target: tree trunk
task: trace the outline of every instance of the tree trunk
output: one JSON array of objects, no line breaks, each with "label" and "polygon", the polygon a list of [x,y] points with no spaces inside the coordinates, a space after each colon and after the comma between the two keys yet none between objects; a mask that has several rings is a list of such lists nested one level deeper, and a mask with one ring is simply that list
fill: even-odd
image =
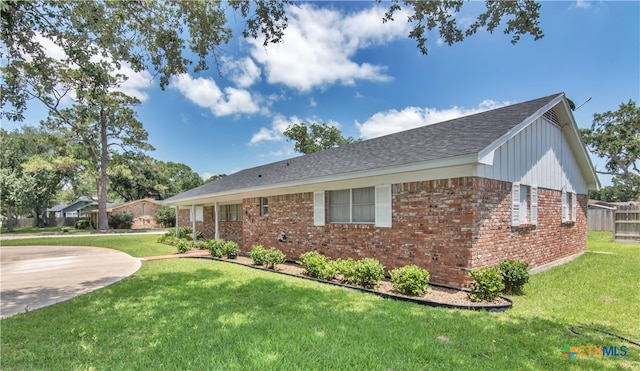
[{"label": "tree trunk", "polygon": [[98,230],[104,231],[109,229],[107,213],[107,207],[106,203],[108,182],[107,172],[108,164],[107,121],[107,115],[104,109],[101,110],[100,134],[101,138],[100,155],[100,165],[99,163],[100,171],[99,178],[97,179],[98,201]]},{"label": "tree trunk", "polygon": [[7,223],[6,228],[7,228],[7,232],[13,232],[13,210],[12,206],[7,205],[6,208],[7,213],[6,218]]}]

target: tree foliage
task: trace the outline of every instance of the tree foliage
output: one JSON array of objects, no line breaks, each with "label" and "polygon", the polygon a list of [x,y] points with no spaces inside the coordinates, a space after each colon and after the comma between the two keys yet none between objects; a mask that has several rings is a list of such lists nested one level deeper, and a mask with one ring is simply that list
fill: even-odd
[{"label": "tree foliage", "polygon": [[0,129],[0,195],[2,211],[10,221],[16,215],[33,214],[38,222],[43,222],[40,218],[46,208],[50,206],[65,180],[71,177],[75,169],[75,160],[68,155],[65,140],[60,136],[54,135],[43,130],[27,127],[10,132]]},{"label": "tree foliage", "polygon": [[302,123],[290,126],[282,133],[290,140],[295,142],[294,149],[298,152],[305,154],[311,153],[352,143],[356,140],[352,137],[343,137],[341,131],[335,126],[325,124],[319,124],[313,123],[309,126]]},{"label": "tree foliage", "polygon": [[[591,129],[581,129],[582,138],[590,151],[597,156],[606,160],[605,170],[599,170],[598,173],[612,175],[614,183],[614,188],[608,191],[609,195],[613,192],[617,194],[615,198],[623,198],[627,197],[637,198],[640,194],[640,107],[636,107],[636,102],[630,100],[626,103],[622,103],[617,111],[608,111],[601,114],[595,113]],[[629,201],[625,199],[620,201]]]}]

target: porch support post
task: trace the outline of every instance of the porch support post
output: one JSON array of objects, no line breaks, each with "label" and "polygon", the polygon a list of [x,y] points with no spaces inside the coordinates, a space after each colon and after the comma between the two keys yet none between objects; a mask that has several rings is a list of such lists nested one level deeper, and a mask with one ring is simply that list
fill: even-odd
[{"label": "porch support post", "polygon": [[218,208],[218,202],[215,202],[214,207],[214,230],[215,228],[214,237],[215,239],[219,239],[219,232],[218,223],[219,219]]},{"label": "porch support post", "polygon": [[175,236],[178,237],[179,235],[179,208],[176,204],[175,209],[175,213],[176,217],[175,224]]},{"label": "porch support post", "polygon": [[195,205],[191,205],[191,210],[192,228],[192,241],[196,242],[196,222]]}]

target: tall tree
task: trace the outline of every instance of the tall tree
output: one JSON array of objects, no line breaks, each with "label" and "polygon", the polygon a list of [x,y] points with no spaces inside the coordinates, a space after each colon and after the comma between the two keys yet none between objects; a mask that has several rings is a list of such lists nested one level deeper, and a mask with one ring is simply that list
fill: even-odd
[{"label": "tall tree", "polygon": [[36,223],[40,226],[43,221],[40,217],[46,208],[50,206],[57,193],[62,187],[63,182],[70,177],[75,169],[75,162],[67,153],[67,148],[63,138],[41,130],[27,126],[9,133],[0,128],[0,170],[2,174],[0,192],[2,200],[2,209],[10,221],[13,216],[25,214],[34,214]]},{"label": "tall tree", "polygon": [[608,111],[601,114],[595,113],[591,129],[580,129],[583,140],[593,154],[606,160],[605,170],[597,170],[601,174],[613,175],[614,185],[620,188],[620,194],[629,194],[622,189],[636,190],[633,194],[640,193],[640,109],[632,99],[626,103],[622,103],[617,111]]},{"label": "tall tree", "polygon": [[76,104],[69,108],[57,109],[53,110],[49,120],[44,123],[47,128],[63,133],[77,145],[84,160],[84,169],[95,179],[98,199],[98,230],[108,229],[106,206],[108,183],[108,174],[109,162],[113,154],[118,152],[125,153],[137,154],[141,151],[154,149],[146,142],[148,135],[141,122],[136,119],[136,112],[130,107],[140,102],[136,99],[125,95],[119,92],[110,92],[103,95],[97,95]]},{"label": "tall tree", "polygon": [[306,154],[315,152],[352,143],[356,140],[352,137],[343,137],[341,131],[335,126],[325,124],[319,124],[313,123],[309,126],[303,123],[299,123],[288,127],[283,133],[288,139],[295,142],[294,150],[301,153]]}]

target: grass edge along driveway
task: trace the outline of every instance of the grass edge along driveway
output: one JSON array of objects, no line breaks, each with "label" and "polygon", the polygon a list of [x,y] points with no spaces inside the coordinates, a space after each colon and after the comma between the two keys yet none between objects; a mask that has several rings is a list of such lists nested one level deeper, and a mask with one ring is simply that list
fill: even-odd
[{"label": "grass edge along driveway", "polygon": [[[475,312],[420,306],[214,261],[189,259],[180,259],[146,262],[136,274],[116,284],[61,304],[0,320],[2,369],[371,369],[640,369],[640,348],[594,331],[579,336],[568,331],[571,324],[597,327],[635,340],[639,338],[638,284],[640,277],[637,245],[609,243],[605,234],[589,233],[589,251],[575,261],[531,277],[525,296],[513,297],[514,308],[504,313]],[[586,356],[569,359],[561,354],[565,344],[572,346],[627,346],[627,356]]]}]

